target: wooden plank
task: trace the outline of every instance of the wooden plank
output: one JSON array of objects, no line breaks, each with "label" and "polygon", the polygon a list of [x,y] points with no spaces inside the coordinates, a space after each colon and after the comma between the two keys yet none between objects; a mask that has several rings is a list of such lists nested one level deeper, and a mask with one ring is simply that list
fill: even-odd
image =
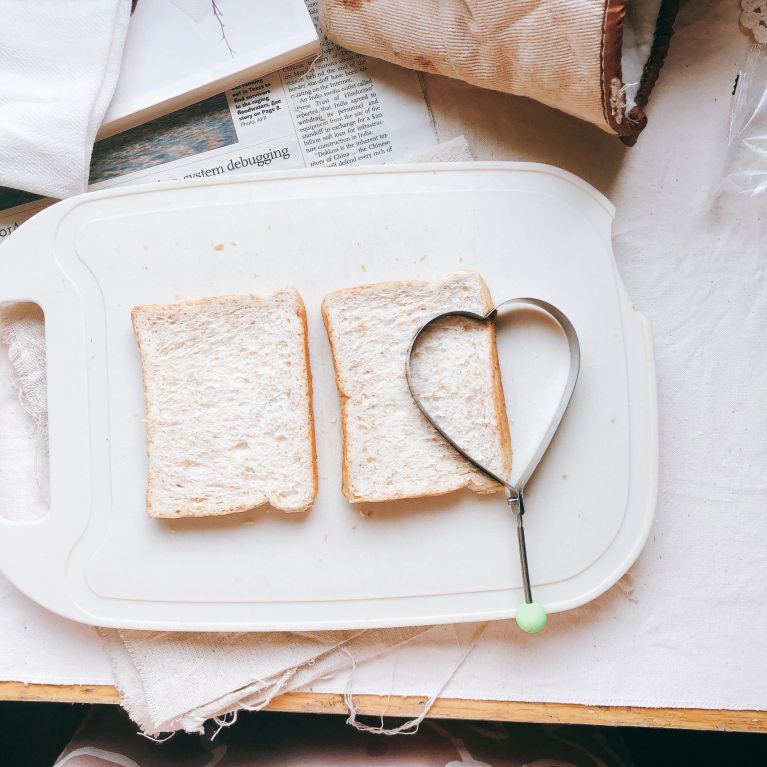
[{"label": "wooden plank", "polygon": [[[558,724],[583,724],[751,732],[767,732],[767,711],[756,711],[599,706],[563,703],[541,703],[455,699],[439,699],[430,712],[430,718],[485,720]],[[108,684],[94,686],[26,684],[18,682],[0,682],[0,700],[119,704],[118,690]],[[273,711],[331,714],[347,714],[342,695],[328,693],[290,692],[275,699],[267,709]],[[397,696],[355,695],[354,700],[359,713],[378,716],[385,711],[387,716],[412,717],[420,713],[426,698],[415,696]]]},{"label": "wooden plank", "polygon": [[21,682],[0,681],[0,700],[7,701],[52,702],[114,704],[119,703],[119,695],[115,687],[111,685],[61,685],[39,684],[25,684]]}]

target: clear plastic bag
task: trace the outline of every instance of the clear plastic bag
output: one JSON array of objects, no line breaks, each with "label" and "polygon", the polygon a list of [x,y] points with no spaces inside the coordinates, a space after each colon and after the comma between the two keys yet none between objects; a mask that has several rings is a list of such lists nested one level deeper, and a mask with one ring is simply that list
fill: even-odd
[{"label": "clear plastic bag", "polygon": [[752,196],[767,194],[767,45],[757,45],[752,46],[737,79],[731,110],[728,149],[722,190]]}]

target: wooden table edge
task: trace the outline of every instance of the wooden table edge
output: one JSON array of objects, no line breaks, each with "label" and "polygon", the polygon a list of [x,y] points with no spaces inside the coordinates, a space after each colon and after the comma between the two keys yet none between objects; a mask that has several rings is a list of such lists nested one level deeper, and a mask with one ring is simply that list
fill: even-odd
[{"label": "wooden table edge", "polygon": [[[429,714],[430,718],[461,719],[557,724],[580,724],[752,732],[767,732],[767,711],[678,708],[658,708],[627,706],[593,706],[571,703],[525,702],[443,698],[436,701]],[[48,685],[6,681],[0,683],[0,701],[15,701],[119,704],[119,695],[115,687],[110,685]],[[273,700],[266,710],[302,713],[347,714],[347,709],[340,694],[299,691],[286,693]],[[359,714],[379,716],[385,711],[387,716],[414,717],[421,711],[426,701],[424,696],[384,696],[363,694],[353,696]]]}]

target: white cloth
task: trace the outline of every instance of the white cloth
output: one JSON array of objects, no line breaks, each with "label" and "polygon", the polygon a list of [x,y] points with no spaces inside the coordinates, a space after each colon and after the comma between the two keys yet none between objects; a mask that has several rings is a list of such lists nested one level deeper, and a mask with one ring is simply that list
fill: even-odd
[{"label": "white cloth", "polygon": [[[484,629],[480,627],[427,627],[361,632],[219,634],[99,630],[112,665],[123,706],[148,735],[178,730],[200,731],[205,721],[239,709],[262,709],[276,695],[302,686],[388,652],[419,635],[428,633],[431,641],[448,650],[440,665],[432,665],[427,686],[429,692],[419,722]],[[7,346],[22,409],[12,407],[0,447],[0,508],[9,518],[28,519],[44,514],[47,501],[47,411],[44,322],[41,310],[34,304],[19,304],[0,310],[0,344]],[[407,159],[413,161],[472,160],[465,138],[459,137]],[[350,722],[357,727],[353,699],[349,697]]]},{"label": "white cloth", "polygon": [[[659,404],[660,477],[657,509],[650,537],[629,577],[596,601],[570,612],[552,615],[545,632],[533,637],[522,635],[511,622],[491,623],[479,644],[445,689],[446,697],[499,700],[568,702],[598,705],[767,710],[767,546],[767,222],[763,200],[753,207],[715,198],[726,156],[731,88],[739,67],[747,55],[750,40],[740,31],[731,3],[702,0],[682,5],[669,58],[653,96],[648,127],[632,150],[619,148],[599,132],[529,101],[509,98],[441,78],[427,78],[427,94],[441,138],[464,132],[476,159],[526,160],[552,163],[575,173],[605,193],[617,206],[612,243],[620,274],[637,309],[649,318],[653,329]],[[355,678],[356,691],[385,694],[389,684],[384,659]],[[418,693],[404,670],[394,684],[399,695]],[[420,660],[403,647],[399,668],[413,668]]]},{"label": "white cloth", "polygon": [[[552,615],[545,633],[532,637],[521,634],[511,622],[493,622],[443,692],[446,697],[486,700],[544,701],[607,705],[767,710],[767,678],[763,670],[767,644],[767,484],[764,477],[767,464],[767,303],[765,219],[744,208],[721,217],[712,199],[726,154],[730,95],[738,67],[746,55],[751,40],[739,30],[732,4],[711,0],[683,4],[669,58],[653,97],[648,128],[631,151],[597,129],[535,103],[473,88],[455,80],[427,76],[427,94],[441,138],[465,133],[476,159],[539,161],[561,166],[587,180],[617,204],[613,251],[629,295],[653,324],[660,410],[660,489],[656,517],[647,543],[629,577],[598,600],[569,613]],[[109,670],[90,631],[44,612],[0,580],[0,678],[53,683],[111,683]],[[358,667],[353,679],[354,693],[421,695],[431,675],[433,654],[444,646],[426,633],[394,652]],[[313,691],[344,692],[344,677],[312,682]],[[0,443],[8,409],[0,408]]]},{"label": "white cloth", "polygon": [[0,24],[3,38],[0,53],[0,185],[47,196],[61,198],[84,192],[87,186],[91,154],[96,134],[108,106],[117,82],[130,11],[130,0],[79,0],[72,2],[57,0],[0,0]]},{"label": "white cloth", "polygon": [[[45,516],[49,501],[48,455],[47,444],[47,408],[44,322],[42,312],[35,304],[18,304],[0,310],[0,345],[6,346],[12,370],[13,385],[17,388],[20,408],[6,407],[3,411],[7,417],[1,422],[3,438],[0,444],[0,498],[4,499],[2,514],[10,519],[37,519]],[[6,399],[6,405],[13,402]]]}]

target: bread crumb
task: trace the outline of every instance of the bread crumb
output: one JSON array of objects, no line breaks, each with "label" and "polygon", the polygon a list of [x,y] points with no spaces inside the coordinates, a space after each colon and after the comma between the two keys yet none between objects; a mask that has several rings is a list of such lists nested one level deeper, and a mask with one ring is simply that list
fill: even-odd
[{"label": "bread crumb", "polygon": [[213,246],[214,251],[220,251],[224,250],[224,246],[225,247],[223,243],[218,243]]}]

